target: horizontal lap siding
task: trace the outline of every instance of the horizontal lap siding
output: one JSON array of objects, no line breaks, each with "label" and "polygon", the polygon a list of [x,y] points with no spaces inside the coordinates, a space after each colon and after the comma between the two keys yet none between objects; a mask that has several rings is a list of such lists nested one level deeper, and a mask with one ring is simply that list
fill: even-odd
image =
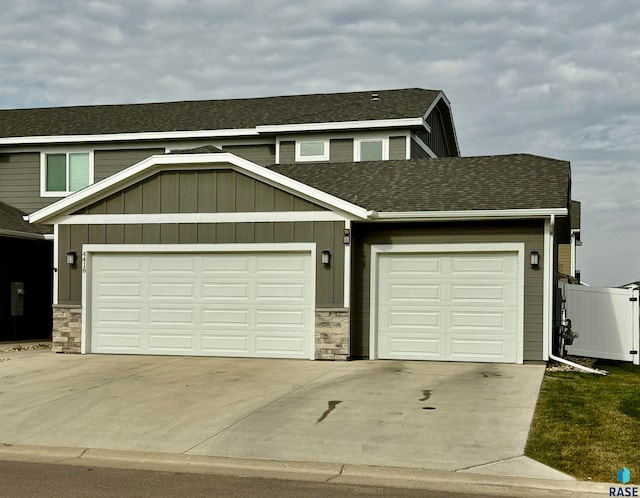
[{"label": "horizontal lap siding", "polygon": [[389,160],[402,160],[407,159],[406,152],[406,142],[407,138],[403,136],[397,137],[389,137]]},{"label": "horizontal lap siding", "polygon": [[133,149],[111,150],[96,150],[94,153],[94,180],[98,182],[143,160],[151,156],[165,153],[165,148],[149,148],[147,149]]},{"label": "horizontal lap siding", "polygon": [[40,198],[40,153],[15,153],[13,154],[0,154],[0,200],[29,214],[54,202],[59,199],[54,197],[48,198]]},{"label": "horizontal lap siding", "polygon": [[488,222],[467,223],[365,224],[354,223],[352,232],[354,242],[352,252],[352,291],[351,314],[352,321],[351,340],[351,355],[355,357],[369,357],[371,244],[427,244],[525,242],[524,351],[524,361],[542,360],[543,297],[543,264],[539,270],[534,270],[527,264],[526,257],[532,249],[540,252],[542,262],[544,257],[543,222],[532,222],[506,222],[502,223]]},{"label": "horizontal lap siding", "polygon": [[265,144],[263,145],[226,145],[222,147],[223,152],[228,152],[255,163],[264,166],[275,164],[275,144]]}]

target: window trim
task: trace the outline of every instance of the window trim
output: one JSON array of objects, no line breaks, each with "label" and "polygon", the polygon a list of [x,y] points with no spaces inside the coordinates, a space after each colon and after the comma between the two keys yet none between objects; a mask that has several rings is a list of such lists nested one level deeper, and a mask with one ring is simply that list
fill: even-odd
[{"label": "window trim", "polygon": [[382,156],[381,160],[389,160],[389,136],[368,136],[366,137],[354,137],[354,162],[358,162],[362,161],[361,156],[361,144],[367,142],[382,142]]},{"label": "window trim", "polygon": [[[318,138],[306,137],[303,139],[296,139],[295,144],[295,162],[307,162],[328,161],[330,158],[330,140],[327,138]],[[319,142],[323,143],[324,148],[324,152],[322,155],[306,156],[301,155],[301,147],[303,143],[313,143]]]},{"label": "window trim", "polygon": [[[48,149],[40,152],[40,197],[55,197],[57,198],[66,197],[76,192],[76,191],[69,191],[69,154],[88,154],[89,158],[89,185],[94,184],[94,151],[85,149]],[[47,167],[46,159],[48,155],[53,155],[56,154],[65,154],[66,158],[66,187],[65,191],[47,191]]]}]

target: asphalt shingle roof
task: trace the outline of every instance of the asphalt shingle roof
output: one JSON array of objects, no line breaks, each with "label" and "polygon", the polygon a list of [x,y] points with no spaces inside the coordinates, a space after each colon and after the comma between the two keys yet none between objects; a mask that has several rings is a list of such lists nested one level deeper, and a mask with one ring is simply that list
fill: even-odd
[{"label": "asphalt shingle roof", "polygon": [[31,224],[23,219],[25,213],[18,209],[1,202],[0,203],[0,230],[5,230],[33,234],[42,234],[53,233],[53,230],[51,226],[38,224]]},{"label": "asphalt shingle roof", "polygon": [[[285,96],[243,99],[189,101],[178,102],[43,108],[31,109],[12,109],[0,110],[0,138],[36,136],[92,135],[103,134],[231,129],[245,129],[263,125],[301,124],[320,122],[332,122],[422,117],[441,91],[414,88],[406,89]],[[372,93],[378,93],[378,100],[371,100]]]},{"label": "asphalt shingle roof", "polygon": [[272,170],[367,209],[381,212],[490,210],[568,208],[570,196],[570,162],[526,154],[513,155],[364,162],[296,164],[269,166]]}]

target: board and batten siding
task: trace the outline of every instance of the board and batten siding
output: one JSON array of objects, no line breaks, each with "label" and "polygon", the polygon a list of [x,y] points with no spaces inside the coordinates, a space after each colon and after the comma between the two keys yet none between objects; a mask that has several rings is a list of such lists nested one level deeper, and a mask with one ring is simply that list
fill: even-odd
[{"label": "board and batten siding", "polygon": [[524,361],[542,361],[543,345],[543,296],[544,228],[542,220],[529,222],[483,222],[435,223],[379,223],[374,224],[352,223],[352,275],[351,308],[351,357],[369,357],[371,244],[439,244],[474,243],[525,242],[525,255],[534,249],[540,253],[541,268],[535,271],[527,264],[528,260],[525,256],[524,282]]},{"label": "board and batten siding", "polygon": [[142,214],[175,213],[258,212],[289,211],[327,211],[322,207],[230,169],[163,171],[77,211],[73,214]]},{"label": "board and batten siding", "polygon": [[[320,308],[342,308],[344,304],[344,248],[342,237],[344,222],[279,222],[275,223],[168,224],[59,225],[58,267],[58,304],[81,305],[82,293],[82,270],[80,261],[76,267],[70,267],[66,262],[66,252],[75,250],[80,257],[83,244],[205,244],[290,243],[313,242],[317,243],[316,266],[316,306]],[[320,261],[320,252],[327,249],[331,251],[331,266],[323,266]]]}]

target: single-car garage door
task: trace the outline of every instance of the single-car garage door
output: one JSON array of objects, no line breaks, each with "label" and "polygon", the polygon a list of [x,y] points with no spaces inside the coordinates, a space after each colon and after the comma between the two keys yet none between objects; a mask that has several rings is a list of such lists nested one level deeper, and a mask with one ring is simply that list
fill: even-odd
[{"label": "single-car garage door", "polygon": [[96,253],[91,256],[90,331],[90,351],[95,353],[146,354],[297,358],[312,358],[314,340],[314,287],[311,254],[307,252],[228,253]]},{"label": "single-car garage door", "polygon": [[462,361],[513,362],[521,361],[518,354],[519,312],[518,252],[495,253],[379,253],[378,259],[377,340],[379,358]]}]

